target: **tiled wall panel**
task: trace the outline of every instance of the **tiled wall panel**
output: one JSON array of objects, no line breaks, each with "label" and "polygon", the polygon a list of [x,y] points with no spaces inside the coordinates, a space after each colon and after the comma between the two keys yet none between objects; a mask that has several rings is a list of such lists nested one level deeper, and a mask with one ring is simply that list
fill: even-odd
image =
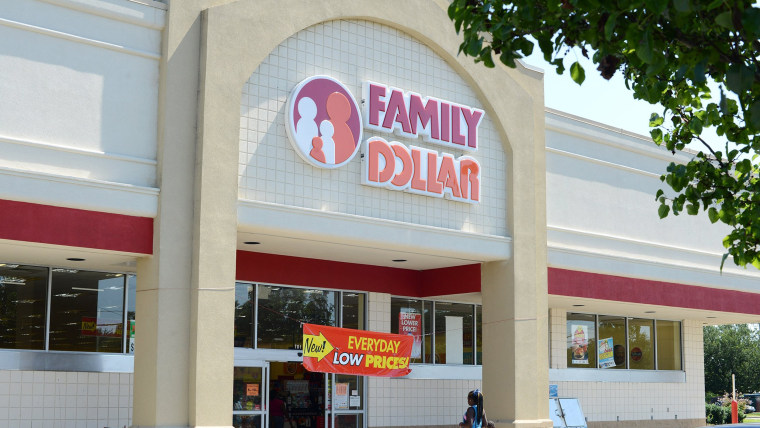
[{"label": "tiled wall panel", "polygon": [[[467,154],[476,158],[481,164],[481,202],[477,205],[361,185],[361,162],[358,155],[345,166],[333,170],[319,169],[308,164],[297,155],[287,137],[285,125],[285,109],[289,94],[300,81],[314,75],[328,75],[341,81],[361,104],[363,81],[368,80],[469,106],[483,108],[474,93],[460,76],[444,61],[428,47],[404,33],[390,27],[366,21],[331,21],[308,28],[285,40],[254,72],[244,87],[241,103],[241,120],[239,158],[239,198],[314,209],[501,236],[506,235],[506,158],[498,135],[487,112],[479,128],[478,151]],[[363,141],[373,135],[459,156],[465,152],[424,142],[422,138],[408,139],[388,134],[377,134],[364,129]]]},{"label": "tiled wall panel", "polygon": [[133,375],[128,373],[103,373],[40,371],[0,371],[0,427],[17,428],[116,428],[129,427],[131,423],[132,411]]}]

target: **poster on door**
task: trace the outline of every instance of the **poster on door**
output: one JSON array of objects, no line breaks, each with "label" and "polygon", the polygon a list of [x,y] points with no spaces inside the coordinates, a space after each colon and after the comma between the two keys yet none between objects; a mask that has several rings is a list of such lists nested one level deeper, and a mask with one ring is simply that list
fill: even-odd
[{"label": "poster on door", "polygon": [[348,395],[349,383],[336,383],[335,394],[335,409],[349,409],[349,400]]},{"label": "poster on door", "polygon": [[612,337],[609,338],[598,340],[599,368],[605,369],[604,368],[614,367],[615,365],[613,353],[613,339]]},{"label": "poster on door", "polygon": [[572,355],[571,364],[589,364],[588,357],[588,326],[584,325],[571,325],[572,339],[572,345],[571,347]]},{"label": "poster on door", "polygon": [[341,328],[309,324],[303,324],[303,366],[308,370],[314,372],[390,377],[404,376],[411,372],[409,365],[414,340],[412,336]]},{"label": "poster on door", "polygon": [[399,329],[398,327],[399,334],[412,336],[414,340],[410,358],[421,358],[422,338],[422,319],[420,313],[406,312],[402,310],[399,314]]}]

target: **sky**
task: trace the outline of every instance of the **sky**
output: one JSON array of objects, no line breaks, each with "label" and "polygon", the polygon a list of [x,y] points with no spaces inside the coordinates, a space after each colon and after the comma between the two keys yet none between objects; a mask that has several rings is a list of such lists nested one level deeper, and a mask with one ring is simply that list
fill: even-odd
[{"label": "sky", "polygon": [[[586,78],[582,85],[577,84],[570,78],[569,67],[576,59],[571,51],[565,61],[566,71],[561,75],[557,74],[554,67],[545,62],[537,46],[532,55],[524,59],[525,64],[544,70],[545,98],[546,107],[558,110],[598,122],[612,127],[621,129],[648,137],[650,132],[649,123],[650,115],[655,112],[662,115],[664,109],[658,104],[654,105],[633,98],[633,91],[626,88],[620,70],[608,81],[602,78],[591,60],[585,58],[578,54],[577,59],[584,68]],[[723,144],[713,129],[705,129],[702,136],[707,141],[719,148]],[[693,149],[705,150],[699,143],[693,143],[688,146]]]},{"label": "sky", "polygon": [[591,61],[581,57],[579,59],[585,70],[586,78],[582,85],[578,85],[570,78],[569,67],[574,60],[566,59],[566,70],[564,74],[558,75],[553,67],[544,61],[540,51],[536,48],[533,55],[524,59],[525,63],[543,70],[545,75],[545,103],[546,107],[558,110],[628,131],[649,136],[649,118],[652,112],[662,113],[662,108],[658,105],[651,105],[644,101],[633,99],[633,92],[626,89],[620,71],[609,81],[602,78]]}]

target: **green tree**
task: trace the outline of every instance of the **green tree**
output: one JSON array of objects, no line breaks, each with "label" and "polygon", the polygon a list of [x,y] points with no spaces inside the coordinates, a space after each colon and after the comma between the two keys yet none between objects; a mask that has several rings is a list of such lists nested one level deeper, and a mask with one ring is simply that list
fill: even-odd
[{"label": "green tree", "polygon": [[718,394],[730,393],[732,385],[731,375],[736,374],[736,389],[741,392],[751,392],[760,391],[760,335],[757,329],[751,329],[747,324],[738,324],[736,325],[708,326],[704,327],[704,352],[705,386],[706,392]]},{"label": "green tree", "polygon": [[[760,11],[751,1],[739,0],[512,0],[453,0],[448,10],[457,32],[464,36],[459,51],[492,68],[495,58],[507,66],[515,68],[515,60],[531,54],[536,43],[546,59],[561,75],[565,70],[564,60],[579,55],[590,57],[606,80],[621,70],[626,85],[635,97],[663,107],[663,114],[653,113],[650,120],[651,135],[655,143],[673,152],[693,143],[702,149],[686,164],[671,163],[661,178],[671,189],[657,191],[660,217],[705,211],[713,223],[720,221],[732,228],[722,243],[727,250],[720,267],[730,254],[737,265],[760,267],[760,167],[757,156],[760,149],[760,56],[758,49],[760,30]],[[580,85],[585,80],[585,70],[576,60],[569,68],[571,78]],[[703,129],[713,126],[722,141],[718,146],[709,144],[701,136]],[[715,88],[718,94],[712,94],[708,82]]]}]

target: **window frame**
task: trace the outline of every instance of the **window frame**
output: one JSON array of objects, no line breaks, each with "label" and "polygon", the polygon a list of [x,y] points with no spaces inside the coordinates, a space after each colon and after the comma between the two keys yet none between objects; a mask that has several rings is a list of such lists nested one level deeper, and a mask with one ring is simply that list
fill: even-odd
[{"label": "window frame", "polygon": [[[599,316],[606,316],[624,319],[624,326],[626,346],[626,367],[618,370],[641,372],[685,372],[684,357],[684,341],[683,320],[670,319],[666,318],[659,319],[636,316],[627,316],[602,313],[595,313],[575,311],[565,311],[565,332],[567,328],[568,316],[571,314],[585,315],[594,317],[595,336],[597,341],[599,340]],[[630,351],[629,320],[633,319],[651,320],[653,323],[652,337],[651,337],[653,353],[654,369],[634,369],[630,368]],[[678,339],[680,348],[680,370],[660,369],[658,360],[659,354],[657,339],[657,321],[674,322],[678,324],[679,335]],[[567,366],[568,369],[589,370],[607,370],[599,368],[599,360],[597,356],[596,361],[596,367],[573,367]]]},{"label": "window frame", "polygon": [[[76,351],[66,351],[50,350],[49,333],[51,329],[52,281],[53,269],[68,269],[109,274],[120,274],[124,276],[123,307],[124,315],[128,317],[129,293],[128,281],[130,277],[137,277],[136,272],[126,271],[113,271],[98,269],[78,268],[56,265],[46,265],[31,263],[2,261],[7,265],[19,265],[47,269],[45,289],[46,302],[45,307],[44,336],[44,349],[36,349],[0,348],[0,370],[23,370],[40,371],[59,370],[68,371],[126,373],[134,373],[134,355],[128,352],[128,348],[122,340],[122,352]],[[127,322],[122,325],[124,338],[128,341],[129,328]]]},{"label": "window frame", "polygon": [[300,347],[295,349],[262,348],[258,346],[258,329],[259,325],[258,318],[259,311],[258,307],[259,295],[259,285],[264,286],[289,288],[305,290],[316,290],[337,293],[335,317],[337,326],[343,328],[343,299],[344,293],[354,293],[364,296],[363,323],[361,330],[366,330],[368,325],[368,304],[369,292],[358,290],[339,289],[318,287],[271,283],[267,282],[245,281],[235,280],[235,287],[241,285],[252,286],[254,299],[252,306],[253,307],[252,324],[252,347],[239,347],[235,346],[234,349],[251,351],[284,352],[301,351]]},{"label": "window frame", "polygon": [[[456,367],[482,367],[482,361],[478,365],[477,350],[477,341],[478,323],[482,317],[477,316],[477,308],[480,307],[482,311],[482,304],[473,303],[450,300],[433,300],[416,297],[403,296],[397,295],[391,295],[391,302],[395,299],[415,300],[421,302],[422,306],[423,314],[422,320],[423,324],[422,329],[423,338],[422,343],[423,348],[422,350],[423,362],[425,355],[425,322],[424,311],[426,303],[431,303],[430,349],[431,362],[411,363],[411,365],[427,365],[443,367],[447,366]],[[460,364],[438,363],[435,360],[435,351],[436,321],[436,303],[442,303],[467,305],[471,307],[471,315],[473,319],[472,333],[473,341],[472,347],[473,349],[472,364]]]},{"label": "window frame", "polygon": [[[45,302],[44,341],[44,349],[7,348],[0,348],[0,352],[7,352],[11,351],[22,352],[35,352],[77,354],[120,355],[128,355],[127,341],[128,337],[128,325],[127,320],[129,297],[129,288],[128,283],[129,277],[137,277],[134,272],[98,270],[100,269],[76,268],[51,265],[40,265],[31,263],[9,262],[1,262],[5,265],[11,265],[26,266],[43,269],[47,269],[45,288],[46,304]],[[123,314],[122,319],[122,343],[120,352],[88,351],[76,351],[50,350],[50,340],[52,305],[53,274],[55,269],[62,269],[116,275],[121,275],[123,278],[123,288],[121,301]]]}]

